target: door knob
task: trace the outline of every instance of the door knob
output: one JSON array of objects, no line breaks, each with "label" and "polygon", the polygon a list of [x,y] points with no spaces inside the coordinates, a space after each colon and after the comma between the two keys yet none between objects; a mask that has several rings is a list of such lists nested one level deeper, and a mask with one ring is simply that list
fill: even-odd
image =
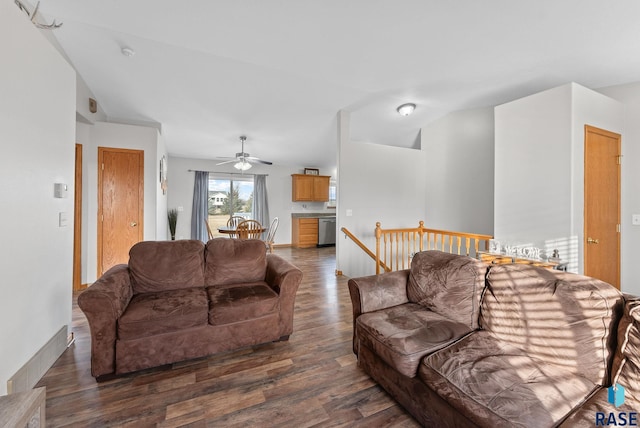
[{"label": "door knob", "polygon": [[135,227],[137,226],[137,222],[133,222],[133,220],[130,224],[131,227]]},{"label": "door knob", "polygon": [[597,244],[599,243],[599,239],[594,239],[590,237],[587,238],[587,243],[590,244]]}]

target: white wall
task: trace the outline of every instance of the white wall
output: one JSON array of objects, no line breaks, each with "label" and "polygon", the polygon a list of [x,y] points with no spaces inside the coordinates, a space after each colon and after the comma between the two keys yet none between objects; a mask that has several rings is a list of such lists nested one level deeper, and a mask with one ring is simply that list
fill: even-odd
[{"label": "white wall", "polygon": [[[273,165],[254,165],[248,173],[253,174],[268,174],[267,181],[267,188],[270,218],[279,217],[279,224],[275,238],[275,245],[291,245],[291,213],[335,213],[335,209],[326,208],[327,203],[319,202],[292,202],[292,181],[291,174],[303,173],[303,168]],[[169,187],[168,192],[169,200],[168,205],[169,209],[182,207],[183,211],[179,212],[176,233],[176,239],[191,239],[191,218],[194,182],[194,173],[188,170],[195,170],[238,173],[232,166],[226,165],[216,166],[219,161],[174,157],[170,157],[168,173]],[[335,171],[321,169],[320,174],[335,177]]]},{"label": "white wall", "polygon": [[454,112],[422,128],[422,147],[425,154],[426,213],[423,219],[427,227],[431,228],[493,235],[494,213],[494,111],[493,107]]},{"label": "white wall", "polygon": [[[494,235],[500,242],[529,244],[544,247],[545,240],[569,240],[572,235],[571,218],[571,199],[572,190],[571,175],[572,157],[571,85],[566,85],[495,107],[495,190]],[[567,253],[561,247],[561,256],[566,259]]]},{"label": "white wall", "polygon": [[78,138],[87,138],[87,141],[77,141],[83,145],[83,186],[87,188],[83,196],[83,217],[87,220],[82,229],[86,229],[86,243],[83,247],[86,254],[86,278],[83,278],[83,283],[91,283],[97,279],[97,239],[98,181],[98,147],[106,147],[144,150],[144,240],[167,239],[167,222],[166,218],[167,196],[162,194],[159,181],[159,160],[166,152],[163,140],[156,128],[132,125],[102,122],[95,122],[94,125],[79,124],[78,128],[84,131]]},{"label": "white wall", "polygon": [[640,242],[640,226],[631,225],[631,214],[640,214],[640,120],[640,82],[600,89],[597,91],[623,103],[624,130],[622,140],[621,197],[622,201],[621,214],[621,255],[622,261],[621,278],[622,290],[640,296],[640,264],[637,262]]},{"label": "white wall", "polygon": [[[421,150],[402,148],[376,144],[352,142],[349,137],[349,113],[343,111],[339,112],[338,182],[338,200],[337,209],[338,229],[345,227],[357,236],[370,250],[375,251],[375,237],[374,233],[376,222],[381,222],[382,227],[417,227],[419,221],[425,218],[426,177],[425,172],[425,152]],[[375,273],[375,262],[350,240],[345,240],[342,233],[338,231],[337,242],[337,268],[343,271],[344,276],[355,277]],[[346,213],[351,210],[351,217]]]},{"label": "white wall", "polygon": [[517,244],[529,244],[545,248],[549,254],[555,248],[559,248],[561,259],[569,261],[569,271],[583,273],[582,255],[584,200],[584,125],[588,124],[622,134],[622,104],[575,83],[571,83],[495,107],[495,219],[494,232],[496,239]]},{"label": "white wall", "polygon": [[103,110],[101,104],[97,102],[97,111],[94,113],[90,112],[89,105],[89,98],[96,98],[86,83],[79,74],[77,74],[76,83],[76,116],[77,120],[92,124],[98,121],[106,121],[107,119],[106,115]]},{"label": "white wall", "polygon": [[[2,273],[0,311],[0,395],[6,394],[7,380],[62,328],[71,322],[72,259],[73,249],[73,198],[76,79],[73,70],[11,1],[2,1],[0,5],[0,56],[2,63],[0,70],[0,140],[3,151],[0,161],[1,186],[0,193],[3,208],[0,212],[0,222],[4,227],[0,249],[0,269]],[[68,197],[64,199],[53,198],[55,182],[65,183],[69,186]],[[58,217],[61,212],[68,213],[67,227],[59,227]]]}]

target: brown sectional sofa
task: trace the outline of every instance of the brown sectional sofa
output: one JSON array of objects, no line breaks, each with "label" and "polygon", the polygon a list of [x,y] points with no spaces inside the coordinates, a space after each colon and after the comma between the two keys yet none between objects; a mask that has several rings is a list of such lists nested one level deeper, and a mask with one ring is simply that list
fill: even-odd
[{"label": "brown sectional sofa", "polygon": [[211,240],[207,244],[194,240],[140,242],[131,248],[129,263],[113,267],[78,296],[78,303],[88,320],[91,332],[91,373],[95,378],[125,373],[257,344],[287,339],[293,330],[293,313],[295,297],[303,273],[293,265],[276,255],[266,253],[266,248],[262,240],[241,240],[220,238]]},{"label": "brown sectional sofa", "polygon": [[[609,418],[611,414],[640,412],[640,307],[637,300],[627,299],[617,290],[604,282],[588,277],[524,265],[487,265],[475,259],[436,251],[415,254],[411,269],[348,280],[354,319],[353,349],[359,365],[423,425],[443,427],[515,427],[595,426],[596,417]],[[625,403],[618,408],[608,402],[607,388],[613,380],[626,388]]]}]

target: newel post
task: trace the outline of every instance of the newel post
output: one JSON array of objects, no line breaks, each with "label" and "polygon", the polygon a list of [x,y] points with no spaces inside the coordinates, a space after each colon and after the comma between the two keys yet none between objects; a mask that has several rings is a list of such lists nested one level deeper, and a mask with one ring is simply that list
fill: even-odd
[{"label": "newel post", "polygon": [[420,239],[419,242],[419,247],[420,251],[424,251],[424,226],[424,221],[420,220],[419,223],[418,231]]},{"label": "newel post", "polygon": [[380,238],[382,233],[381,224],[380,222],[376,222],[375,236],[376,238],[376,252],[375,256],[376,268],[376,275],[380,274],[380,257],[379,259],[380,251]]}]

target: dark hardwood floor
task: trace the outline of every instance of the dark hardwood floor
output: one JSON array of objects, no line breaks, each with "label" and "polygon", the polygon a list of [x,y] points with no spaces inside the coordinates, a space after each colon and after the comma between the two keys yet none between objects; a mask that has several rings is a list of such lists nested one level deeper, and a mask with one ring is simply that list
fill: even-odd
[{"label": "dark hardwood floor", "polygon": [[291,261],[304,271],[304,278],[297,294],[293,332],[289,341],[272,343],[175,364],[168,368],[151,369],[127,375],[98,384],[90,374],[90,338],[86,319],[74,301],[72,329],[76,339],[37,385],[47,387],[47,425],[55,427],[143,427],[148,426],[171,427],[359,427],[418,427],[417,423],[389,396],[358,368],[351,349],[352,317],[346,277],[335,277],[335,248],[330,247],[315,249],[277,248],[274,252]]}]

